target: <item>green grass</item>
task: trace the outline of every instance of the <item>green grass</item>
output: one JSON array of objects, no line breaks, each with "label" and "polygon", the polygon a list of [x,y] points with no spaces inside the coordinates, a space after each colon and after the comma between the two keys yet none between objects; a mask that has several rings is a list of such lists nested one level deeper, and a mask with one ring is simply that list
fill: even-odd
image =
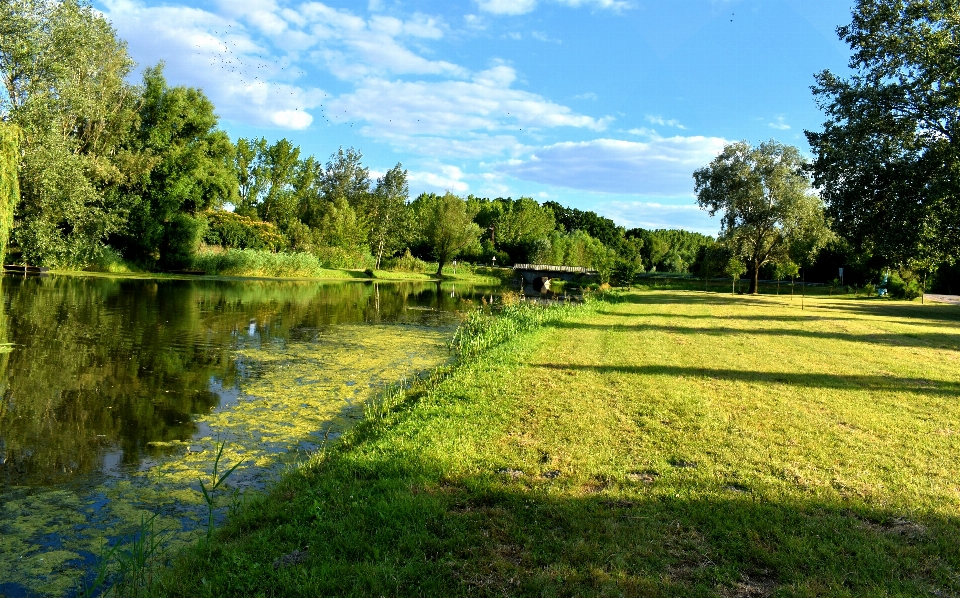
[{"label": "green grass", "polygon": [[960,307],[848,299],[810,298],[804,311],[787,297],[748,297],[677,291],[643,291],[548,319],[398,397],[394,409],[379,409],[338,444],[283,478],[267,496],[250,502],[216,534],[212,546],[186,551],[153,589],[156,594],[178,596],[454,595],[835,596],[955,596],[960,588]]}]

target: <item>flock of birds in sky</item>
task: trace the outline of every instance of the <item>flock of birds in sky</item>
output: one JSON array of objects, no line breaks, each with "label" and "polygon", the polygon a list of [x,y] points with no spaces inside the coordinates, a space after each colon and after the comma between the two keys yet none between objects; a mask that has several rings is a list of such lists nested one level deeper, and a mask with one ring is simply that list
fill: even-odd
[{"label": "flock of birds in sky", "polygon": [[[242,54],[234,51],[228,40],[233,26],[228,24],[228,30],[211,32],[219,36],[217,42],[221,47],[223,51],[215,51],[210,57],[210,66],[218,66],[223,71],[239,77],[240,82],[249,87],[259,84],[270,87],[268,76],[278,71],[285,71],[289,74],[298,77],[308,74],[302,69],[296,69],[287,62],[282,60],[276,60],[270,61],[261,54],[256,55],[256,63],[245,63]],[[345,118],[338,115],[328,116],[321,102],[318,107],[324,120],[329,124],[347,124]],[[279,88],[275,86],[274,95],[278,99],[281,92]],[[203,51],[203,47],[199,44],[194,44],[198,51]],[[295,92],[290,90],[289,95],[294,96]],[[295,107],[295,111],[299,111],[299,107]],[[348,123],[353,128],[353,122]],[[334,122],[342,118],[339,122]]]}]

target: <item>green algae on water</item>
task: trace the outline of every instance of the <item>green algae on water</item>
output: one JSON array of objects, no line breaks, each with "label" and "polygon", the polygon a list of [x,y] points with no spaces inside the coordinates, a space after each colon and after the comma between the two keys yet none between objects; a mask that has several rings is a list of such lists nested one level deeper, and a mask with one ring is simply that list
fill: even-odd
[{"label": "green algae on water", "polygon": [[[33,594],[61,596],[78,587],[85,570],[103,551],[104,543],[116,542],[132,536],[143,518],[157,514],[154,525],[163,536],[168,551],[197,538],[204,508],[198,480],[209,479],[218,438],[227,442],[221,465],[242,464],[226,485],[232,487],[259,486],[307,452],[340,434],[362,416],[363,404],[386,385],[440,366],[448,357],[445,345],[450,330],[407,325],[376,325],[352,324],[324,328],[304,341],[278,340],[256,343],[236,349],[235,359],[253,374],[237,382],[225,403],[194,419],[204,433],[187,440],[154,441],[149,444],[157,453],[126,480],[104,480],[94,488],[77,491],[62,489],[25,490],[9,494],[0,511],[0,578]],[[222,508],[229,492],[220,494]]]}]

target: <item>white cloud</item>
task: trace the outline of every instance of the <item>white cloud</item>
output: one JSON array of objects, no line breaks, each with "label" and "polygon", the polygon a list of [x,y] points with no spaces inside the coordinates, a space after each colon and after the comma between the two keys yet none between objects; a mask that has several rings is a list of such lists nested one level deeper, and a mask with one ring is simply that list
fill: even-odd
[{"label": "white cloud", "polygon": [[[482,11],[500,15],[522,15],[533,11],[537,5],[537,0],[476,0],[478,7]],[[588,6],[599,9],[611,10],[617,12],[633,7],[631,2],[623,0],[554,0],[559,3],[567,6],[577,8],[583,6]]]},{"label": "white cloud", "polygon": [[[545,128],[567,127],[603,130],[611,119],[607,117],[599,119],[576,113],[567,107],[550,101],[536,94],[511,88],[517,74],[511,67],[500,65],[477,73],[468,81],[393,81],[382,79],[369,79],[360,83],[355,91],[328,102],[330,118],[366,122],[362,134],[409,148],[425,156],[438,151],[443,155],[487,156],[520,149],[515,136]],[[447,148],[437,147],[447,143]]]},{"label": "white cloud", "polygon": [[660,116],[646,115],[645,118],[648,122],[661,126],[665,126],[677,128],[683,130],[687,128],[678,121],[674,119],[665,119]]},{"label": "white cloud", "polygon": [[573,7],[590,6],[597,8],[611,10],[617,12],[634,7],[631,1],[619,0],[557,0],[562,4]]},{"label": "white cloud", "polygon": [[596,205],[595,210],[598,214],[612,219],[618,224],[628,228],[665,229],[683,229],[715,237],[719,229],[718,217],[711,218],[694,203],[692,196],[688,203],[679,198],[670,203],[663,202],[619,201],[603,202]]},{"label": "white cloud", "polygon": [[783,116],[777,116],[775,122],[768,123],[769,127],[779,130],[787,130],[791,129],[791,126],[785,123]]},{"label": "white cloud", "polygon": [[637,142],[612,139],[599,139],[583,142],[562,142],[542,148],[525,160],[508,161],[496,167],[500,172],[524,180],[574,189],[612,193],[667,196],[693,193],[692,172],[706,164],[720,152],[727,141],[721,138],[697,136],[676,136],[667,138],[655,137],[645,142]]},{"label": "white cloud", "polygon": [[530,34],[532,38],[542,42],[559,44],[563,42],[559,39],[550,37],[546,33],[538,31],[534,31]]},{"label": "white cloud", "polygon": [[463,193],[469,190],[469,185],[463,181],[464,174],[460,168],[450,165],[439,164],[427,171],[408,171],[408,179],[412,187],[426,188],[433,191],[440,192],[450,191],[456,193]]},{"label": "white cloud", "polygon": [[[286,60],[261,57],[269,54],[269,49],[242,23],[228,16],[217,15],[200,9],[177,6],[148,7],[136,0],[106,0],[106,14],[122,37],[127,40],[131,53],[141,64],[149,65],[165,60],[165,73],[171,84],[182,84],[201,88],[217,107],[218,114],[227,118],[257,125],[299,129],[308,126],[312,120],[309,110],[319,106],[325,93],[319,88],[296,84],[302,73]],[[249,14],[262,16],[268,8],[276,8],[272,3],[252,1],[246,4]],[[281,29],[274,20],[262,17],[273,24],[262,25],[267,29]]]},{"label": "white cloud", "polygon": [[574,98],[579,100],[583,99],[588,100],[597,100],[598,98],[597,94],[592,92],[588,92],[574,96]]},{"label": "white cloud", "polygon": [[273,113],[271,117],[272,122],[279,127],[298,130],[308,128],[314,119],[310,114],[296,110],[286,110]]},{"label": "white cloud", "polygon": [[[518,139],[554,128],[567,127],[603,131],[613,119],[583,115],[538,94],[516,88],[517,71],[501,62],[478,72],[429,56],[429,43],[445,36],[446,27],[441,19],[418,13],[401,19],[381,13],[363,16],[316,1],[294,3],[277,0],[212,0],[208,10],[171,4],[151,6],[144,0],[104,0],[107,16],[130,45],[132,56],[144,65],[165,59],[170,82],[203,88],[224,118],[249,125],[299,129],[308,128],[319,119],[336,124],[352,124],[365,136],[430,157],[515,157],[528,150]],[[319,67],[346,82],[347,92],[333,98],[309,82]],[[383,7],[375,2],[368,6],[372,10]]]},{"label": "white cloud", "polygon": [[477,0],[478,7],[482,11],[495,14],[512,15],[516,15],[528,13],[535,9],[538,0]]}]

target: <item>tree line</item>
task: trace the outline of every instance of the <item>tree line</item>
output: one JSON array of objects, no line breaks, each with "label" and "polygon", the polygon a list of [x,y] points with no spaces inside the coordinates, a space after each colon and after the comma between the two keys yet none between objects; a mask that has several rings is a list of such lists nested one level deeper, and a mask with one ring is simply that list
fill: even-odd
[{"label": "tree line", "polygon": [[23,263],[78,270],[110,259],[122,259],[147,269],[186,269],[201,246],[314,253],[332,267],[380,267],[400,256],[436,260],[439,270],[456,257],[506,265],[519,261],[589,266],[610,273],[618,263],[623,271],[657,268],[684,272],[693,262],[695,249],[709,238],[679,231],[629,231],[594,213],[530,199],[460,197],[450,194],[424,194],[410,201],[406,172],[399,163],[374,181],[358,150],[339,148],[325,164],[284,138],[271,144],[265,138],[232,140],[219,126],[212,102],[199,89],[168,84],[161,64],[144,69],[139,85],[127,81],[135,66],[125,45],[102,15],[82,0],[13,0],[0,6],[0,72],[4,84],[0,104],[0,165],[4,183],[0,190],[0,232]]},{"label": "tree line", "polygon": [[78,269],[120,258],[146,269],[188,268],[200,247],[309,252],[331,267],[376,268],[433,259],[442,268],[456,258],[507,265],[520,262],[589,266],[616,280],[630,280],[641,269],[736,277],[749,271],[753,292],[761,279],[811,274],[813,279],[830,280],[845,266],[848,282],[867,282],[886,269],[916,291],[938,272],[949,278],[960,244],[960,153],[956,139],[960,117],[956,66],[958,3],[939,0],[858,0],[851,24],[837,30],[853,51],[850,78],[819,72],[813,92],[827,118],[822,131],[805,132],[815,157],[809,163],[797,149],[772,140],[754,147],[744,142],[732,144],[694,176],[698,205],[722,220],[718,238],[681,231],[626,229],[595,213],[535,200],[428,194],[410,200],[406,171],[399,164],[374,180],[357,150],[339,148],[325,164],[287,140],[231,139],[219,126],[213,105],[200,89],[168,85],[161,64],[145,69],[138,85],[127,81],[135,65],[109,23],[84,0],[11,0],[0,5],[0,235],[23,263]]},{"label": "tree line", "polygon": [[770,141],[755,148],[743,142],[728,145],[714,161],[694,174],[699,205],[713,214],[722,213],[720,241],[705,261],[710,269],[734,275],[750,269],[752,292],[762,268],[775,277],[797,274],[800,269],[829,281],[844,266],[848,280],[861,283],[886,281],[904,297],[915,297],[931,286],[945,292],[960,293],[960,176],[960,74],[956,58],[960,53],[960,2],[953,0],[857,0],[850,24],[837,28],[838,37],[852,48],[849,78],[825,70],[815,75],[814,98],[827,117],[821,131],[804,131],[814,155],[809,163],[793,148]]}]

